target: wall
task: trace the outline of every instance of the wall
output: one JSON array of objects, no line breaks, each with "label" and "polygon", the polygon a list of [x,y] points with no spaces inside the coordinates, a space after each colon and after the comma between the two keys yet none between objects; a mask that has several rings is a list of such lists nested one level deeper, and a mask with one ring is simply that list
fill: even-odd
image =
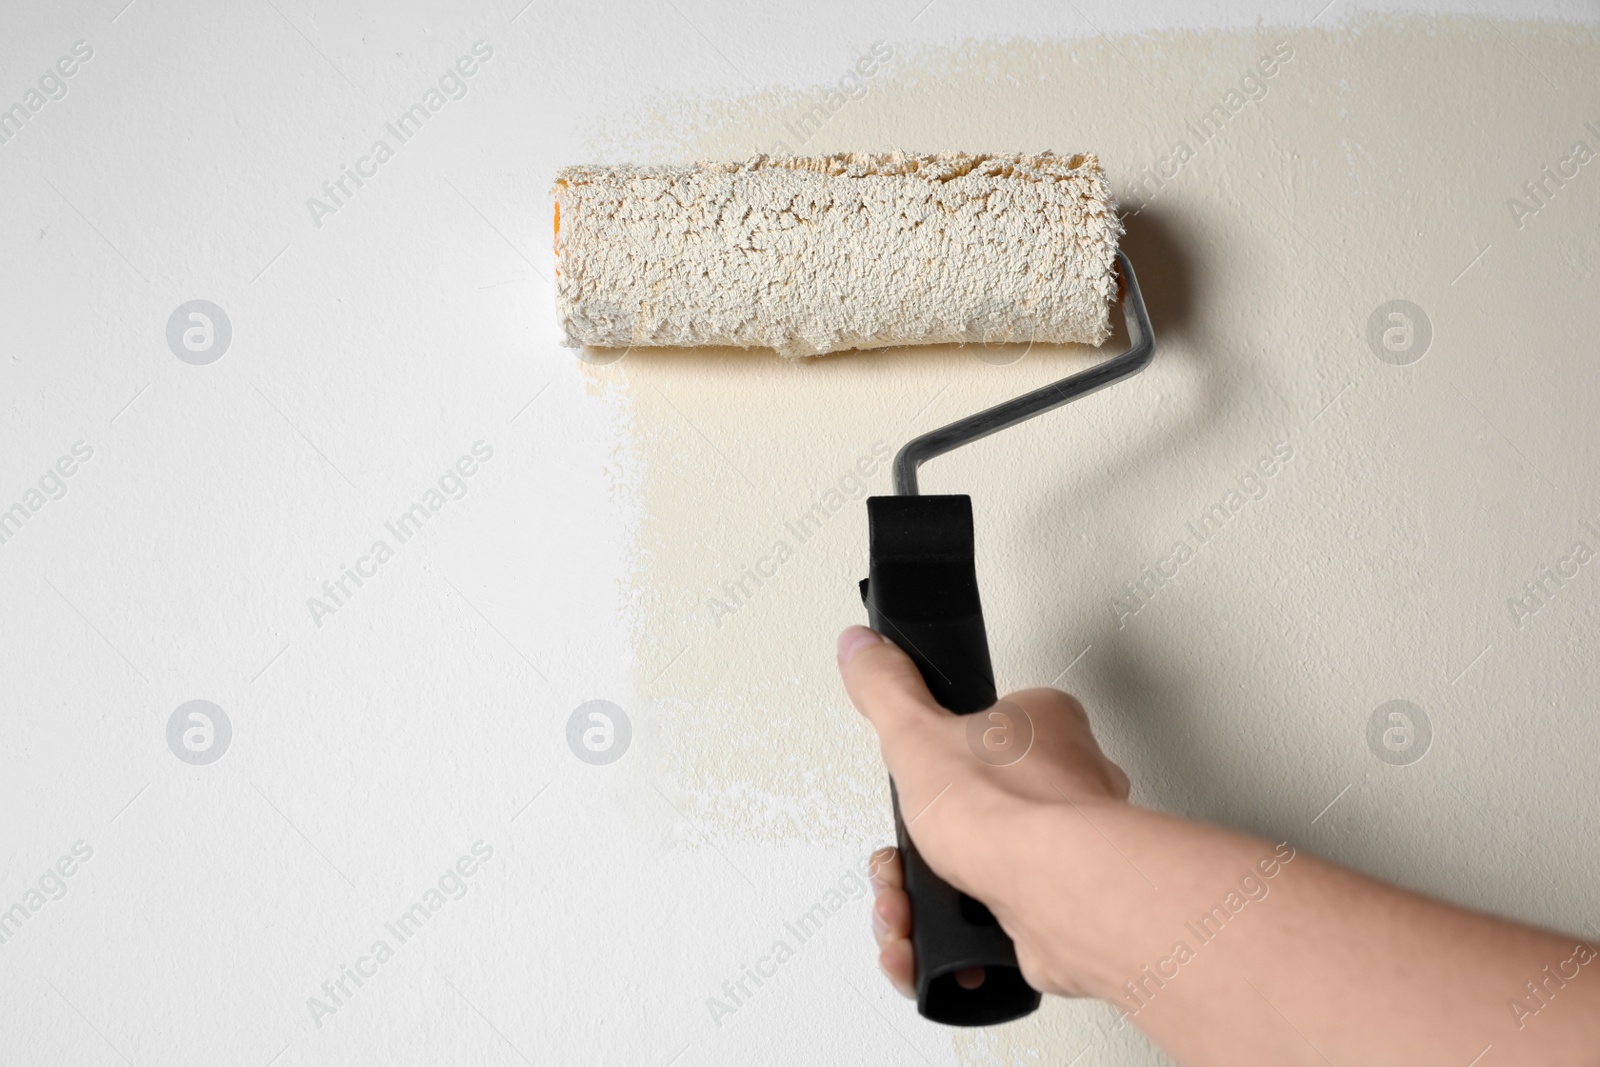
[{"label": "wall", "polygon": [[[832,673],[832,637],[860,615],[865,493],[886,490],[881,458],[919,430],[1090,364],[1086,349],[900,350],[791,364],[761,353],[634,353],[586,364],[554,343],[547,182],[565,161],[743,156],[783,141],[804,151],[969,148],[1097,150],[1130,214],[1126,246],[1148,295],[1160,353],[1142,377],[928,466],[927,489],[973,493],[992,645],[1002,685],[1060,684],[1079,695],[1145,803],[1277,837],[1426,892],[1568,930],[1596,921],[1593,778],[1594,568],[1574,546],[1600,547],[1592,350],[1600,163],[1564,164],[1578,140],[1600,153],[1599,37],[1587,6],[1244,8],[935,4],[768,12],[682,3],[617,11],[508,5],[241,9],[220,17],[154,3],[22,13],[2,49],[10,102],[82,39],[94,53],[0,150],[7,341],[0,503],[29,513],[0,547],[8,670],[0,749],[6,863],[0,900],[27,913],[0,947],[6,1058],[29,1061],[813,1063],[821,1056],[931,1063],[1164,1063],[1103,1005],[1057,1002],[1015,1027],[960,1034],[924,1025],[875,975],[857,864],[889,835],[887,782]],[[877,40],[894,51],[855,98],[825,94]],[[609,764],[583,746],[593,699],[613,718]],[[1408,701],[1411,748],[1384,747],[1389,701]],[[439,104],[419,130],[388,128],[433,90]],[[820,98],[828,118],[801,146],[798,119]],[[1204,137],[1194,125],[1219,103],[1228,117]],[[1277,49],[1271,77],[1240,77]]]}]

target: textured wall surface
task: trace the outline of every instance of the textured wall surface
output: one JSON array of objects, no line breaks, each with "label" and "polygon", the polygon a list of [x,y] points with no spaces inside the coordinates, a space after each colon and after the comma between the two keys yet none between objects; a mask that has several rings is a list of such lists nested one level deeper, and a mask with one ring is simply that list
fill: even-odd
[{"label": "textured wall surface", "polygon": [[1599,379],[1592,367],[1600,321],[1600,15],[1585,3],[927,4],[752,6],[693,0],[598,7],[551,0],[323,7],[283,0],[227,7],[116,0],[11,11],[0,39],[0,340],[0,664],[0,1061],[39,1064],[626,1063],[1162,1064],[1164,1058],[1101,1004],[1055,1002],[1018,1025],[960,1034],[923,1023],[875,974],[860,860],[890,835],[886,780],[833,675],[833,636],[861,616],[865,495],[887,489],[887,458],[909,434],[1090,364],[1091,349],[976,345],[786,362],[773,355],[682,352],[583,363],[559,345],[550,281],[550,179],[564,163],[742,158],[758,151],[1097,151],[1120,199],[1161,347],[1142,377],[927,467],[926,489],[974,494],[986,609],[1002,688],[1054,682],[1079,694],[1143,803],[1252,830],[1461,903],[1600,937],[1595,636],[1600,627]]}]

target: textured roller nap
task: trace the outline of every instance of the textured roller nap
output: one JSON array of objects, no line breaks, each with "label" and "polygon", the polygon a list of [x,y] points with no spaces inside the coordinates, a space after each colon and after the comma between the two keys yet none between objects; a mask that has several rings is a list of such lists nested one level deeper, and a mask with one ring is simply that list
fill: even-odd
[{"label": "textured roller nap", "polygon": [[1103,171],[1094,155],[845,155],[670,166],[578,166],[561,169],[555,184],[558,312],[567,346],[766,346],[790,356],[906,344],[1020,341],[1102,343],[1110,334],[1110,307],[1117,289],[1113,260],[1121,228]]}]

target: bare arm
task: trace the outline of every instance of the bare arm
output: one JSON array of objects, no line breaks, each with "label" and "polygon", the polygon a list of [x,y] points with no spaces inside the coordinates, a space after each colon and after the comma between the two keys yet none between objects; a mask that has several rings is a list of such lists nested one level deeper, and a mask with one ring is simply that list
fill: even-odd
[{"label": "bare arm", "polygon": [[[859,627],[841,637],[841,669],[852,700],[873,724],[906,812],[920,812],[911,833],[930,864],[955,886],[987,903],[1015,942],[1026,978],[1043,992],[1106,999],[1186,1067],[1248,1063],[1487,1067],[1497,1064],[1600,1065],[1600,957],[1589,943],[1454,907],[1350,872],[1293,848],[1130,805],[1127,777],[1098,750],[1081,704],[1054,690],[1029,690],[1005,698],[1034,724],[1033,748],[1019,763],[999,768],[976,759],[967,746],[966,722],[937,707],[905,654]],[[879,856],[874,923],[884,970],[907,992],[912,971],[909,909],[892,849]]]}]

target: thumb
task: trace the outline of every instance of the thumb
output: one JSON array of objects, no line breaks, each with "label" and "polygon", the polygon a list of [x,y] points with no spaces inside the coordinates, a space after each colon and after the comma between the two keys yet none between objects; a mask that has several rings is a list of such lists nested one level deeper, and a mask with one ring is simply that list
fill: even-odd
[{"label": "thumb", "polygon": [[902,770],[925,763],[916,754],[935,744],[939,724],[953,715],[937,703],[913,661],[898,647],[867,627],[851,626],[841,633],[838,644],[839,669],[847,692],[854,706],[873,724],[890,774],[900,782]]}]

